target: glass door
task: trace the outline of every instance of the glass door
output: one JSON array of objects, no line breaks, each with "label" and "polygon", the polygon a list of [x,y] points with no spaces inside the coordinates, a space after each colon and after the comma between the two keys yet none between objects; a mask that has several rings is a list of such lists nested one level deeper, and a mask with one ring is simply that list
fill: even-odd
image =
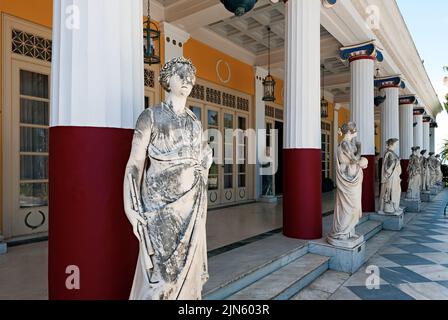
[{"label": "glass door", "polygon": [[[220,126],[221,122],[219,109],[207,106],[206,111],[206,129],[208,130],[208,134],[209,144],[213,151],[213,155],[216,160],[216,158],[221,159],[220,154],[221,148],[219,147],[222,141],[216,133],[220,131]],[[220,168],[221,164],[214,161],[213,162],[209,171],[208,182],[208,201],[209,205],[217,205],[221,203],[221,195],[220,188],[222,188],[222,178],[220,174]]]},{"label": "glass door", "polygon": [[235,152],[234,145],[234,127],[235,117],[233,113],[227,112],[223,112],[223,137],[224,163],[222,166],[222,176],[223,186],[221,194],[222,203],[228,203],[235,202],[235,172],[236,164],[234,156]]},{"label": "glass door", "polygon": [[12,151],[12,182],[13,188],[12,237],[21,236],[48,231],[48,173],[49,151],[49,124],[50,102],[50,69],[32,64],[14,61],[13,66],[12,97],[12,126],[13,132],[11,137]]},{"label": "glass door", "polygon": [[238,132],[236,140],[236,149],[237,151],[235,156],[237,163],[237,167],[236,178],[237,176],[238,201],[248,200],[248,181],[249,183],[248,174],[248,150],[247,146],[248,142],[248,139],[245,133],[248,127],[248,117],[245,115],[237,114],[237,126]]}]

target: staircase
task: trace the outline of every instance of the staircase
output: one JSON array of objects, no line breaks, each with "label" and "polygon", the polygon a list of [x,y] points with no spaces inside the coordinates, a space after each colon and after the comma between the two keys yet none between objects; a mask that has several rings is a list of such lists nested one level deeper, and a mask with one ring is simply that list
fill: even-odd
[{"label": "staircase", "polygon": [[[308,253],[308,242],[286,238],[281,235],[275,235],[270,237],[227,252],[209,259],[210,280],[204,288],[204,300],[288,300],[295,296],[303,289],[325,273],[329,268],[329,257]],[[382,230],[382,223],[370,220],[368,216],[364,216],[360,221],[357,230],[357,234],[363,235],[368,244]],[[369,257],[374,253],[368,252]]]}]

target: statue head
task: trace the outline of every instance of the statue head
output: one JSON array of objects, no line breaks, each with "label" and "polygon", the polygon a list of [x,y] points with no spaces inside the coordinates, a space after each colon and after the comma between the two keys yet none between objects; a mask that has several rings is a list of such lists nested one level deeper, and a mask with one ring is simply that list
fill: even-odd
[{"label": "statue head", "polygon": [[416,155],[420,155],[419,154],[418,152],[420,151],[420,147],[416,146],[418,147],[413,147],[411,148],[412,152],[412,154]]},{"label": "statue head", "polygon": [[358,133],[356,125],[354,122],[350,122],[343,125],[342,126],[339,130],[339,133],[349,138],[350,139],[357,137],[357,133]]},{"label": "statue head", "polygon": [[190,60],[183,57],[177,57],[167,62],[161,69],[159,77],[159,81],[164,90],[177,96],[181,96],[188,97],[190,94],[196,81],[196,69]]},{"label": "statue head", "polygon": [[421,156],[424,156],[426,154],[427,150],[423,150],[420,152]]},{"label": "statue head", "polygon": [[440,159],[440,154],[437,154],[435,157],[435,158]]},{"label": "statue head", "polygon": [[386,147],[390,150],[395,150],[398,144],[399,140],[400,139],[392,138],[386,141]]},{"label": "statue head", "polygon": [[430,152],[429,155],[431,157],[432,157],[436,154],[434,152]]}]

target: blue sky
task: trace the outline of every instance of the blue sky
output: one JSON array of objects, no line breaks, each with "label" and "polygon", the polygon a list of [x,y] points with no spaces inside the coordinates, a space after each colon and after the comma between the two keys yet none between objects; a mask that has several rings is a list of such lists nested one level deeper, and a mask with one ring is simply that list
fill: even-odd
[{"label": "blue sky", "polygon": [[[396,0],[413,38],[421,57],[425,62],[426,69],[435,89],[441,98],[448,92],[448,87],[444,86],[443,81],[444,76],[448,76],[444,71],[442,66],[448,66],[448,0],[428,0],[424,1],[418,0]],[[440,144],[443,139],[448,139],[448,114],[444,112],[437,117],[439,128],[436,133],[436,141],[437,153],[439,150]]]}]

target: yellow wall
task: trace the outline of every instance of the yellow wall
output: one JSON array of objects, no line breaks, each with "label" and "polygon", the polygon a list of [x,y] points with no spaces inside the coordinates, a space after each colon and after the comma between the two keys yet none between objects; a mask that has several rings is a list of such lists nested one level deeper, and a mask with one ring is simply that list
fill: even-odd
[{"label": "yellow wall", "polygon": [[[3,14],[8,14],[20,18],[48,27],[52,27],[52,8],[53,4],[52,0],[0,0],[0,52],[3,52],[2,44],[3,42],[3,32],[2,28],[3,24]],[[2,170],[3,166],[2,159],[2,146],[0,149],[0,234],[2,233],[3,211],[3,201],[2,203],[3,192],[2,188],[3,184]],[[3,89],[2,76],[0,76],[0,101],[2,102],[0,105],[0,141],[2,141],[2,136],[3,130],[2,126],[3,120],[3,95],[2,91]],[[0,58],[0,75],[3,75],[3,60]]]},{"label": "yellow wall", "polygon": [[[184,46],[184,56],[191,59],[198,71],[197,76],[202,79],[209,81],[213,83],[233,89],[251,95],[255,95],[255,75],[253,67],[206,45],[194,39],[190,39]],[[231,77],[229,82],[225,84],[219,80],[216,70],[216,64],[221,59],[225,61],[229,64],[231,72]],[[225,79],[227,76],[225,67],[221,65],[221,74]]]}]

